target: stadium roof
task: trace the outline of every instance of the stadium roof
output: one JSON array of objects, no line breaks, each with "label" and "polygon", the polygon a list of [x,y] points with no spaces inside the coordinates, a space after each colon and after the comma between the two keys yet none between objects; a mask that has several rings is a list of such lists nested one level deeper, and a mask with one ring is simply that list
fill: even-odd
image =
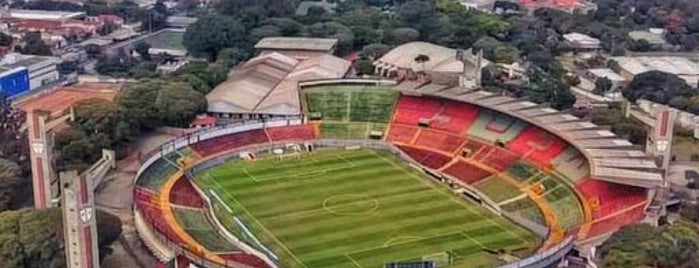
[{"label": "stadium roof", "polygon": [[[410,69],[416,72],[422,71],[429,72],[446,72],[461,73],[464,69],[464,64],[456,58],[457,50],[425,42],[413,42],[404,44],[393,49],[374,62],[374,65],[378,67],[384,67],[388,69],[396,68],[401,69]],[[476,67],[477,56],[473,55],[471,48],[463,53],[464,54],[469,61],[470,65],[465,67],[472,69]],[[416,62],[415,59],[419,55],[425,55],[430,59],[423,63]],[[488,65],[489,61],[483,59],[482,64],[484,66]]]},{"label": "stadium roof", "polygon": [[300,61],[278,53],[268,53],[252,59],[233,71],[232,75],[224,82],[215,88],[206,97],[209,104],[209,112],[219,113],[295,115],[300,113],[300,104],[298,94],[298,82],[307,80],[341,78],[345,75],[350,66],[349,62],[331,55],[323,55],[303,61]]},{"label": "stadium roof", "polygon": [[339,39],[331,38],[316,38],[294,37],[267,37],[260,40],[255,46],[256,49],[265,49],[288,50],[301,50],[329,52],[333,50]]},{"label": "stadium roof", "polygon": [[[505,113],[521,119],[559,136],[577,149],[587,158],[590,165],[590,177],[616,183],[642,187],[654,187],[663,184],[663,178],[655,162],[642,151],[636,149],[634,144],[591,122],[583,120],[573,115],[526,101],[484,91],[472,91],[449,88],[438,92],[422,93],[461,101],[484,107]],[[421,92],[419,88],[411,92]]]}]

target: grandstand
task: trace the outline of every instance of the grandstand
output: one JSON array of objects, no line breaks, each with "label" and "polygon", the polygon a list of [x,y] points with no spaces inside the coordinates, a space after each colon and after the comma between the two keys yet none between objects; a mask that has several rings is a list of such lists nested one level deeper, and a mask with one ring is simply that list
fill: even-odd
[{"label": "grandstand", "polygon": [[[300,93],[307,122],[289,120],[247,124],[203,131],[178,140],[187,144],[174,150],[164,150],[139,172],[134,198],[137,210],[144,216],[149,229],[165,237],[177,247],[201,248],[200,259],[222,264],[228,261],[258,267],[375,267],[387,262],[421,260],[431,255],[449,256],[455,267],[465,263],[477,263],[488,267],[504,263],[500,250],[521,259],[565,241],[561,234],[571,235],[579,244],[594,241],[625,225],[643,220],[649,199],[647,188],[660,184],[662,177],[648,169],[649,161],[632,161],[643,157],[643,153],[630,148],[627,143],[605,132],[588,130],[595,124],[585,123],[573,116],[506,97],[480,92],[436,93],[429,96],[401,95],[396,91],[374,86],[320,85],[302,89]],[[280,160],[269,149],[281,144],[314,143],[313,152],[301,152],[298,157]],[[242,148],[256,152],[256,158],[242,161],[234,153]],[[449,185],[453,191],[479,195],[467,201],[442,186]],[[432,177],[449,183],[433,184],[421,170],[428,170]],[[480,204],[503,214],[503,219],[475,205]],[[533,235],[538,228],[551,231],[539,239]],[[382,132],[382,139],[369,140],[374,132]],[[396,151],[373,150],[379,144]],[[240,240],[232,243],[224,231]],[[180,174],[187,174],[198,186]]]}]

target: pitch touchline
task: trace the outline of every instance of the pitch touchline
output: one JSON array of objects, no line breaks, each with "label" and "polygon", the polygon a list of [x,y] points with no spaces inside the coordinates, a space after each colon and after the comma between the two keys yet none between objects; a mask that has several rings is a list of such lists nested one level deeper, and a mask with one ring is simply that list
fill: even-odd
[{"label": "pitch touchline", "polygon": [[214,179],[213,181],[216,186],[226,194],[229,198],[240,206],[248,216],[252,218],[255,222],[258,225],[274,239],[277,244],[281,247],[290,255],[300,264],[304,267],[308,268],[308,266],[304,263],[285,246],[278,238],[259,221],[256,217],[247,210],[247,208],[225,190],[225,187],[223,187]]}]

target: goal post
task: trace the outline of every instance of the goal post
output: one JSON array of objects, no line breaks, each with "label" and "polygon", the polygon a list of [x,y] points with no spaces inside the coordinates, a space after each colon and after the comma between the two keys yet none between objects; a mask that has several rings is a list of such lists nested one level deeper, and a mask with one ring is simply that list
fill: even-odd
[{"label": "goal post", "polygon": [[435,266],[432,266],[436,268],[439,267],[446,267],[452,264],[452,254],[449,252],[441,252],[439,253],[438,253],[426,255],[422,257],[422,261],[426,262],[430,262]]}]

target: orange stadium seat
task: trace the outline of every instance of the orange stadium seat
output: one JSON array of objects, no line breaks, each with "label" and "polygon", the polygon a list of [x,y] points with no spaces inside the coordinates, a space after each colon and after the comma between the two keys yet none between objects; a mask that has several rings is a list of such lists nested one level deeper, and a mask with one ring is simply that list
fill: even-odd
[{"label": "orange stadium seat", "polygon": [[465,141],[465,138],[458,136],[440,132],[424,129],[419,135],[416,141],[415,140],[415,145],[418,145],[422,147],[431,148],[447,153],[453,153],[457,151]]},{"label": "orange stadium seat", "polygon": [[401,125],[392,124],[389,129],[387,136],[387,140],[393,142],[398,142],[408,144],[411,142],[419,128],[411,126]]}]

